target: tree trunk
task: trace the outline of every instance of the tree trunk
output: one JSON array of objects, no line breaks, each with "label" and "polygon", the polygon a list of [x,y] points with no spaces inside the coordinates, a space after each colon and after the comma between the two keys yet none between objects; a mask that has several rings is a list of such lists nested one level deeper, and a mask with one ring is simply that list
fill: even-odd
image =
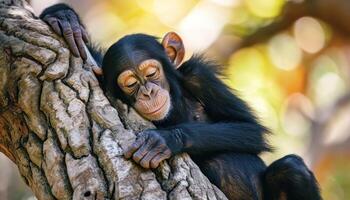
[{"label": "tree trunk", "polygon": [[31,188],[37,198],[45,200],[54,199],[171,199],[226,199],[222,192],[212,185],[190,158],[185,154],[175,157],[164,163],[156,170],[152,171],[143,169],[132,162],[124,159],[122,153],[122,148],[133,141],[136,132],[153,126],[141,118],[132,110],[117,102],[118,111],[110,103],[100,88],[97,80],[91,70],[91,66],[80,59],[72,56],[63,40],[52,32],[47,25],[33,15],[31,9],[24,0],[0,0],[0,150],[16,164],[24,180]]}]

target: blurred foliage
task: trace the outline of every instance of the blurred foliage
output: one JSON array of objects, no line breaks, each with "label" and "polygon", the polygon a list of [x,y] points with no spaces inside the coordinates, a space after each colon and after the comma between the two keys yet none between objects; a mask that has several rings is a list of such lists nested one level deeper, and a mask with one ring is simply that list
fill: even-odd
[{"label": "blurred foliage", "polygon": [[[323,194],[325,199],[340,200],[350,199],[350,163],[347,151],[333,151],[329,146],[334,146],[350,137],[349,128],[349,114],[338,120],[345,123],[336,123],[323,134],[316,132],[314,119],[322,118],[321,113],[333,106],[338,99],[349,92],[350,76],[349,42],[344,34],[339,34],[332,26],[318,19],[306,16],[295,21],[294,25],[276,34],[266,36],[265,42],[233,51],[235,44],[244,41],[245,37],[276,20],[281,13],[286,2],[282,0],[132,0],[125,1],[121,0],[100,1],[85,0],[65,1],[77,10],[91,35],[93,41],[106,48],[124,35],[139,32],[155,35],[160,37],[169,31],[176,31],[183,37],[187,52],[187,57],[191,56],[193,52],[204,51],[213,58],[226,65],[225,73],[228,77],[223,80],[229,85],[257,111],[259,117],[274,133],[269,139],[276,150],[273,154],[262,155],[268,164],[286,154],[296,153],[303,156],[308,164],[314,169],[321,186]],[[55,0],[42,1],[33,0],[32,4],[36,12],[39,13],[46,7],[59,1]],[[22,194],[21,188],[16,188],[16,194]],[[314,144],[313,138],[321,138],[319,142]],[[24,199],[19,195],[13,199]],[[10,190],[14,189],[9,185]]]}]

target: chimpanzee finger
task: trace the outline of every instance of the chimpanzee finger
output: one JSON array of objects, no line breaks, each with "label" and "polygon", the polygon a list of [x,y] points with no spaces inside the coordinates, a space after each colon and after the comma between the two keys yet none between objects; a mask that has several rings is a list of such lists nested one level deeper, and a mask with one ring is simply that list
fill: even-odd
[{"label": "chimpanzee finger", "polygon": [[89,41],[89,37],[87,32],[84,27],[80,25],[80,27],[82,35],[84,42],[88,43]]},{"label": "chimpanzee finger", "polygon": [[70,12],[66,14],[66,16],[68,19],[72,29],[75,42],[76,45],[79,51],[81,57],[85,60],[87,59],[87,57],[86,50],[85,50],[83,38],[78,18],[76,16],[73,12]]},{"label": "chimpanzee finger", "polygon": [[166,151],[160,153],[153,157],[150,162],[150,167],[154,169],[157,168],[162,161],[170,158],[171,157],[171,153],[170,150],[166,150]]},{"label": "chimpanzee finger", "polygon": [[50,16],[46,17],[43,20],[45,21],[51,26],[55,33],[61,36],[62,36],[62,32],[57,19],[53,17],[48,17]]},{"label": "chimpanzee finger", "polygon": [[75,42],[74,37],[73,31],[69,22],[68,21],[67,17],[63,14],[60,14],[59,17],[60,18],[59,22],[61,26],[62,30],[63,36],[74,56],[78,57],[80,56],[78,48]]},{"label": "chimpanzee finger", "polygon": [[142,160],[145,155],[151,151],[152,147],[156,146],[155,145],[155,144],[154,140],[149,139],[134,153],[133,158],[133,160],[137,163],[138,163]]},{"label": "chimpanzee finger", "polygon": [[74,36],[77,46],[79,50],[80,55],[83,60],[86,60],[87,59],[87,55],[86,51],[84,47],[84,40],[83,42],[81,35],[80,37],[75,34],[74,35]]},{"label": "chimpanzee finger", "polygon": [[155,156],[163,151],[163,149],[162,149],[158,147],[159,148],[154,148],[152,149],[144,156],[140,162],[140,165],[144,168],[150,168],[150,163],[151,161]]},{"label": "chimpanzee finger", "polygon": [[131,158],[135,151],[136,152],[144,143],[146,138],[144,137],[140,137],[136,139],[136,141],[125,150],[124,150],[123,154],[124,152],[124,157],[128,159]]}]

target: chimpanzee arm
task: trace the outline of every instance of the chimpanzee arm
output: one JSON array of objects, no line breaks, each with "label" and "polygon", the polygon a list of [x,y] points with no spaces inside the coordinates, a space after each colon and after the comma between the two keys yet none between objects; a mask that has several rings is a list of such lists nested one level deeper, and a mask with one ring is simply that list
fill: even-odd
[{"label": "chimpanzee arm", "polygon": [[269,132],[265,127],[260,124],[246,103],[237,96],[224,84],[218,79],[216,71],[217,67],[211,63],[204,60],[200,57],[195,57],[187,61],[180,67],[180,71],[184,76],[184,80],[183,85],[197,100],[201,102],[212,123],[190,123],[180,124],[170,129],[170,132],[176,134],[163,134],[169,145],[175,144],[172,150],[177,151],[185,151],[189,153],[194,153],[222,151],[230,151],[257,154],[261,152],[271,150],[265,139],[265,134]]},{"label": "chimpanzee arm", "polygon": [[226,152],[229,151],[243,153],[259,154],[264,151],[269,151],[270,149],[269,145],[264,141],[263,135],[266,130],[265,128],[256,124],[248,123],[215,123],[211,124],[201,123],[188,123],[184,124],[181,124],[166,130],[160,131],[161,137],[162,135],[173,154],[184,152],[197,155],[208,153]]}]

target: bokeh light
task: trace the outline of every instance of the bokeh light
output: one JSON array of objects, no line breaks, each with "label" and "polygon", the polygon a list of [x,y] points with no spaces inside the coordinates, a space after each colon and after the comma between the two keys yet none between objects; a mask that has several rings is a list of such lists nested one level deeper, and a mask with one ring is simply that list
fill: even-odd
[{"label": "bokeh light", "polygon": [[228,7],[224,7],[220,5],[214,3],[210,1],[202,1],[196,5],[193,9],[181,22],[179,26],[179,30],[184,40],[185,44],[187,44],[191,50],[196,51],[200,51],[205,49],[211,45],[219,35],[221,33],[222,29],[229,19],[230,17],[230,11]]},{"label": "bokeh light", "polygon": [[294,33],[296,41],[299,47],[305,51],[309,53],[315,53],[319,51],[324,47],[326,40],[325,32],[322,27],[320,23],[316,19],[309,17],[302,17],[295,22],[294,29]]},{"label": "bokeh light", "polygon": [[345,90],[345,84],[344,82],[338,74],[332,72],[328,72],[319,77],[321,78],[317,80],[315,88],[315,97],[316,103],[320,106],[328,105],[343,94]]},{"label": "bokeh light", "polygon": [[309,81],[311,81],[310,88],[311,96],[317,106],[326,106],[333,102],[343,94],[346,90],[346,86],[344,80],[340,77],[339,72],[338,66],[332,58],[328,56],[322,56],[314,62],[313,68],[311,72]]},{"label": "bokeh light", "polygon": [[[307,118],[313,115],[313,107],[312,103],[309,98],[308,98],[304,95],[300,93],[295,93],[291,95],[284,101],[283,106],[284,112],[281,113],[285,114],[282,117],[282,124],[284,129],[286,133],[296,137],[300,137],[302,138],[306,135],[309,130],[310,126],[310,124]],[[307,117],[305,116],[303,115],[307,115]],[[304,112],[303,114],[301,113]]]},{"label": "bokeh light", "polygon": [[161,22],[170,27],[171,27],[178,24],[188,13],[191,10],[192,6],[190,6],[198,1],[190,0],[179,0],[175,1],[169,0],[154,0],[153,7],[153,11],[160,20]]},{"label": "bokeh light", "polygon": [[271,18],[276,16],[279,14],[280,14],[283,4],[284,4],[284,0],[246,0],[244,1],[247,6],[248,10],[252,12],[252,14],[253,14],[259,17],[267,18]]},{"label": "bokeh light", "polygon": [[275,66],[281,69],[286,70],[291,70],[296,68],[301,61],[302,57],[302,53],[300,49],[297,45],[296,42],[293,37],[286,33],[282,33],[273,37],[269,42],[268,46],[269,54],[270,58]]}]

